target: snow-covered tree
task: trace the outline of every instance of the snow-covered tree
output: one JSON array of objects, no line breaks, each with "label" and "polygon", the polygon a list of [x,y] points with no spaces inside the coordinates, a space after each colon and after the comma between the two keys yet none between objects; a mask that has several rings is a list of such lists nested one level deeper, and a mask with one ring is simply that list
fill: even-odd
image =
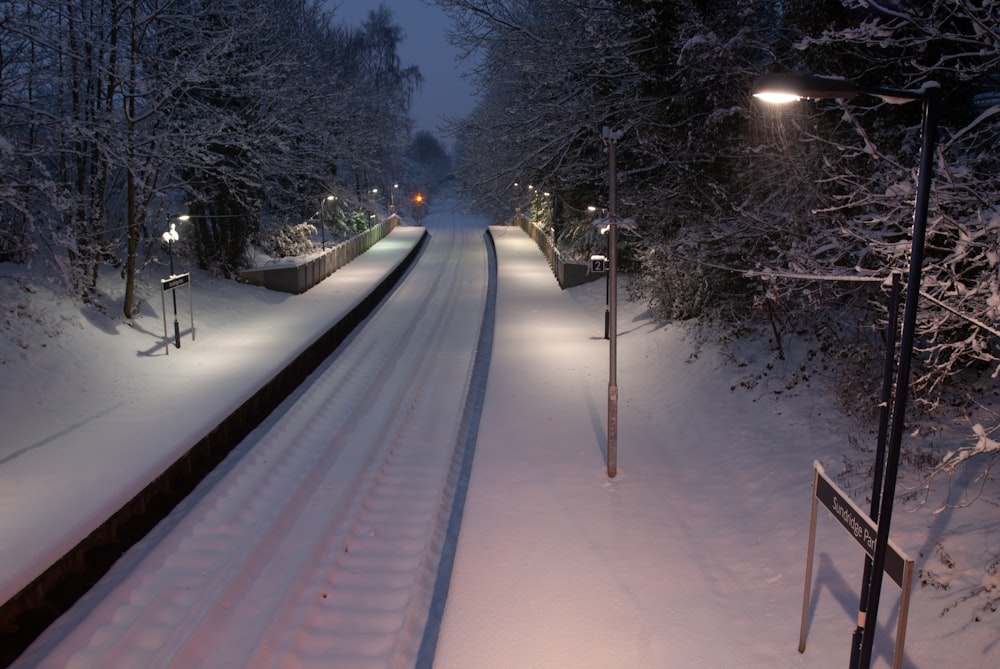
[{"label": "snow-covered tree", "polygon": [[343,129],[340,153],[345,173],[343,177],[352,182],[355,197],[363,201],[373,187],[385,192],[402,173],[403,158],[408,144],[412,127],[409,114],[412,97],[421,84],[421,75],[416,67],[403,65],[397,52],[404,36],[403,29],[393,22],[391,12],[381,5],[378,10],[372,11],[360,28],[343,33],[344,40],[336,67],[350,106],[339,117]]},{"label": "snow-covered tree", "polygon": [[[482,52],[476,74],[483,92],[481,105],[458,126],[459,174],[471,176],[474,189],[505,210],[527,205],[525,186],[531,184],[554,193],[558,205],[576,225],[568,225],[566,240],[582,238],[579,227],[589,226],[586,206],[608,206],[608,158],[600,136],[604,127],[623,131],[618,145],[618,210],[639,224],[625,239],[625,263],[641,258],[648,278],[643,293],[669,317],[698,315],[690,297],[709,274],[700,249],[706,239],[726,239],[727,223],[735,218],[730,186],[740,183],[746,90],[756,64],[767,58],[766,37],[776,18],[770,3],[747,0],[729,4],[724,11],[712,3],[624,0],[579,2],[437,1],[456,18],[455,39],[460,46]],[[710,283],[731,288],[733,274],[713,276]],[[689,245],[696,250],[686,260]]]},{"label": "snow-covered tree", "polygon": [[422,190],[432,193],[438,190],[445,182],[451,174],[452,166],[451,157],[443,144],[431,133],[427,131],[420,131],[415,133],[406,154],[408,165],[409,180],[416,184],[423,184]]},{"label": "snow-covered tree", "polygon": [[0,4],[0,252],[14,261],[45,260],[82,299],[88,299],[103,263],[122,263],[126,283],[125,316],[133,315],[135,275],[154,252],[168,215],[189,214],[183,239],[203,266],[230,276],[241,266],[246,247],[264,220],[307,218],[327,194],[345,194],[355,174],[397,173],[410,130],[409,103],[420,73],[400,65],[396,50],[402,35],[386,10],[375,13],[359,32],[337,26],[318,0],[267,0],[203,2],[199,0],[10,0]]},{"label": "snow-covered tree", "polygon": [[[753,78],[766,71],[783,70],[842,76],[867,85],[915,89],[932,80],[942,85],[944,100],[932,201],[914,390],[919,404],[931,408],[956,381],[992,383],[1000,362],[995,322],[1000,313],[999,176],[995,147],[1000,126],[1000,79],[997,75],[1000,17],[995,3],[918,0],[887,3],[864,0],[739,0],[724,9],[711,2],[436,0],[455,19],[453,41],[479,57],[475,75],[482,93],[479,108],[456,124],[458,173],[503,217],[528,204],[528,184],[551,192],[571,209],[606,204],[607,159],[599,139],[604,125],[625,131],[619,143],[619,210],[639,223],[634,234],[625,235],[625,260],[638,276],[633,286],[667,318],[718,317],[736,325],[760,319],[771,324],[779,344],[783,331],[809,332],[819,351],[867,369],[882,358],[880,336],[887,295],[878,280],[906,269],[920,144],[921,105],[890,105],[876,98],[802,103],[780,114],[750,100]],[[828,281],[841,276],[875,281]]]},{"label": "snow-covered tree", "polygon": [[[818,73],[843,75],[864,84],[916,89],[928,82],[940,83],[943,93],[942,117],[935,167],[925,265],[915,386],[918,400],[928,408],[940,401],[944,388],[955,389],[954,381],[972,382],[977,378],[995,378],[1000,370],[995,325],[1000,305],[999,278],[1000,179],[995,148],[1000,131],[1000,80],[996,75],[1000,54],[1000,10],[992,3],[970,3],[941,0],[887,3],[843,1],[840,16],[799,38],[782,58],[782,67],[813,69],[822,64],[839,68]],[[836,244],[836,256],[818,252],[825,240],[814,240],[802,249],[801,257],[810,258],[810,271],[832,271],[838,265],[880,275],[906,269],[920,139],[920,105],[887,105],[876,100],[821,104],[820,111],[840,127],[799,125],[799,139],[823,145],[822,160],[814,164],[817,179],[832,196],[817,214],[831,221],[826,241]]]}]

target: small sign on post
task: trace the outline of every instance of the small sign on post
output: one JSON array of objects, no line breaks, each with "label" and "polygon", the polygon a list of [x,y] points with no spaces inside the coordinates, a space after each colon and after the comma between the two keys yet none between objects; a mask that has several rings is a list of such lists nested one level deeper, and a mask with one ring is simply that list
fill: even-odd
[{"label": "small sign on post", "polygon": [[[799,644],[799,653],[805,651],[812,577],[818,504],[822,503],[868,554],[873,556],[879,528],[825,473],[821,464],[814,462],[814,491],[813,495]],[[914,562],[889,539],[885,562],[885,572],[901,589],[901,600],[893,662],[894,669],[901,667],[912,584]]]},{"label": "small sign on post", "polygon": [[161,279],[161,285],[162,289],[161,296],[161,301],[163,317],[165,346],[167,355],[169,355],[169,346],[170,344],[168,330],[166,308],[165,296],[167,292],[173,293],[175,309],[175,330],[179,348],[179,328],[176,321],[176,294],[172,292],[185,285],[188,285],[189,301],[189,310],[191,327],[192,341],[195,341],[195,328],[193,314],[193,299],[191,289],[191,281],[189,272],[178,275],[173,275],[167,279]]},{"label": "small sign on post", "polygon": [[602,274],[608,272],[608,258],[603,255],[592,255],[590,258],[590,273],[595,274]]}]

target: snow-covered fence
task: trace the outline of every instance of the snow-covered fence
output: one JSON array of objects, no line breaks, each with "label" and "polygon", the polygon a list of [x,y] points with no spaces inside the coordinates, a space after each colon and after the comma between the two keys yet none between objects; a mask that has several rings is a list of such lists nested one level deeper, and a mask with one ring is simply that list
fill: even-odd
[{"label": "snow-covered fence", "polygon": [[367,230],[317,255],[293,264],[284,264],[279,266],[254,268],[242,271],[240,277],[244,282],[278,291],[296,294],[300,294],[319,283],[334,272],[365,252],[399,225],[401,219],[394,214]]},{"label": "snow-covered fence", "polygon": [[546,257],[551,268],[561,288],[565,289],[580,285],[604,276],[603,274],[593,274],[589,272],[589,263],[584,261],[565,261],[558,249],[553,245],[549,236],[542,230],[536,226],[526,217],[519,215],[515,217],[516,223],[533,239]]}]

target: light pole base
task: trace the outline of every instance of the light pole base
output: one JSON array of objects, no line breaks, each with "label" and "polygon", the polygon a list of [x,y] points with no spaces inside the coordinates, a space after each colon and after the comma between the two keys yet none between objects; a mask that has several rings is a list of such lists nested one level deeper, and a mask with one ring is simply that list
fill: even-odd
[{"label": "light pole base", "polygon": [[617,454],[618,388],[616,385],[609,385],[608,399],[608,466],[607,470],[609,478],[614,478],[617,474]]}]

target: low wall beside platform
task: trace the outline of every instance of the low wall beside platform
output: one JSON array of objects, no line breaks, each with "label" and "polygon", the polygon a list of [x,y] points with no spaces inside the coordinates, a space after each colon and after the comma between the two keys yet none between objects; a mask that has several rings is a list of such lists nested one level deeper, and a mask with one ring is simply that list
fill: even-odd
[{"label": "low wall beside platform", "polygon": [[252,285],[262,286],[271,290],[296,294],[300,294],[311,288],[354,259],[365,252],[387,235],[400,224],[400,217],[393,214],[375,226],[308,259],[269,267],[251,268],[240,273],[241,280]]},{"label": "low wall beside platform", "polygon": [[546,257],[560,287],[564,289],[574,287],[595,280],[605,275],[589,272],[589,263],[582,261],[567,261],[563,259],[558,249],[554,247],[549,237],[545,232],[534,225],[524,216],[519,215],[514,218],[518,226],[533,239]]}]

